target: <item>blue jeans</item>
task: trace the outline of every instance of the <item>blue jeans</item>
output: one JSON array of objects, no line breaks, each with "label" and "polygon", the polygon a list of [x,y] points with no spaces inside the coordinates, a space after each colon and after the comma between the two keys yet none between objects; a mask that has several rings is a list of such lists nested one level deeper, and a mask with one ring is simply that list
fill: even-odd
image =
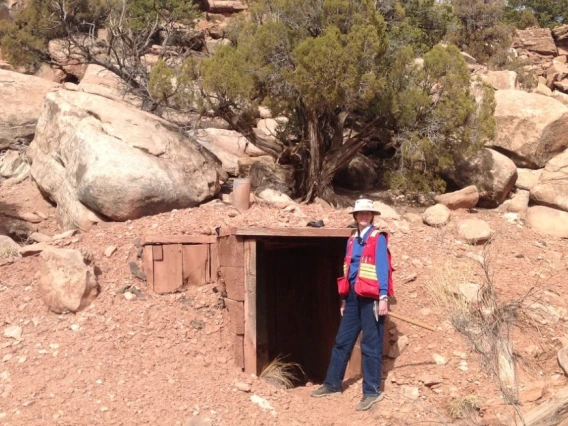
[{"label": "blue jeans", "polygon": [[382,370],[382,359],[385,316],[380,316],[378,321],[375,320],[373,309],[374,299],[361,297],[356,294],[351,286],[350,292],[346,300],[345,311],[340,324],[324,384],[327,388],[333,391],[342,391],[342,383],[351,353],[358,336],[362,329],[363,333],[361,342],[363,385],[363,396],[376,396],[380,394],[380,390]]}]

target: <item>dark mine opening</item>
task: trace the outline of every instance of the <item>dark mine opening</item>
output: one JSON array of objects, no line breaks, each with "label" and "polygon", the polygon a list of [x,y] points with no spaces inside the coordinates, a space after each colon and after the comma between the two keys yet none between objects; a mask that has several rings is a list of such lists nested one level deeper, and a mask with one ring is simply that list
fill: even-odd
[{"label": "dark mine opening", "polygon": [[300,237],[296,238],[283,237],[257,239],[257,300],[258,326],[266,337],[265,348],[258,348],[269,361],[281,355],[285,362],[294,362],[300,365],[305,375],[298,371],[296,385],[302,385],[308,381],[320,382],[324,380],[340,318],[339,310],[340,300],[337,294],[336,280],[342,273],[342,265],[346,242],[346,238],[337,237],[315,238]]}]

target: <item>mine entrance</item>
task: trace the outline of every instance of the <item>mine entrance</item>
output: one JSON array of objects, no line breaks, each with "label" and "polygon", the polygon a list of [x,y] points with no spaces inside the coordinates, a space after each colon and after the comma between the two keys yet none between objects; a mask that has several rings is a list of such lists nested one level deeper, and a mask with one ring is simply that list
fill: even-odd
[{"label": "mine entrance", "polygon": [[299,237],[295,238],[283,237],[259,238],[256,243],[257,255],[257,326],[261,336],[265,331],[266,341],[258,349],[265,359],[272,360],[279,356],[283,356],[285,361],[299,363],[308,377],[302,378],[298,375],[298,385],[307,380],[321,382],[325,377],[331,351],[340,320],[339,310],[340,304],[336,286],[336,278],[342,274],[342,265],[346,241],[346,237],[327,237],[317,238]]}]

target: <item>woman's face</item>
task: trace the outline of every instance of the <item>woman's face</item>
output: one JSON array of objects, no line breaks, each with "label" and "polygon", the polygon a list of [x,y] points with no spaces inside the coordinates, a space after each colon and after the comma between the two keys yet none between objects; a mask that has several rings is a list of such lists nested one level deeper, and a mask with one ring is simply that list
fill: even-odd
[{"label": "woman's face", "polygon": [[356,221],[359,228],[362,229],[371,224],[371,222],[373,218],[373,213],[368,211],[363,211],[359,212],[356,212],[354,216],[355,220]]}]

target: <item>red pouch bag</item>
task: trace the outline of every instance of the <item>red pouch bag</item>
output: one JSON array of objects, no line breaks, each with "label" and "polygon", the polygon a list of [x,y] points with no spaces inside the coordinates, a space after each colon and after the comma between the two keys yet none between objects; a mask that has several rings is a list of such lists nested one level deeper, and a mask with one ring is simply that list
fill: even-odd
[{"label": "red pouch bag", "polygon": [[350,286],[348,280],[344,275],[343,277],[337,278],[338,292],[340,296],[344,297],[348,296],[350,288]]}]

